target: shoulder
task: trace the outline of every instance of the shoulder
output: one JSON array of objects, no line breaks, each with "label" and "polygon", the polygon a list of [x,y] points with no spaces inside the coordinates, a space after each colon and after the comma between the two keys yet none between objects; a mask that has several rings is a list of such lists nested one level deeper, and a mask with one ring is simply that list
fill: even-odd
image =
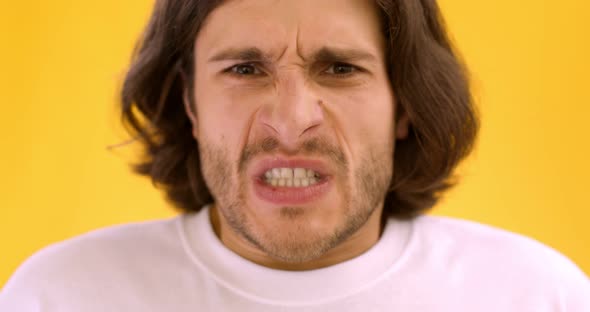
[{"label": "shoulder", "polygon": [[85,295],[97,291],[111,291],[116,278],[123,278],[132,274],[147,271],[149,267],[157,266],[168,255],[173,255],[183,251],[177,232],[176,225],[178,217],[171,219],[124,224],[92,231],[87,233],[46,247],[37,252],[25,261],[15,272],[0,293],[0,308],[7,301],[15,300],[29,303],[47,301],[49,297]]},{"label": "shoulder", "polygon": [[481,261],[498,266],[509,265],[527,271],[532,270],[539,271],[538,273],[555,271],[558,275],[578,275],[582,272],[572,261],[556,250],[536,240],[526,236],[488,225],[466,220],[445,217],[429,216],[422,216],[415,220],[414,237],[432,250],[445,254],[459,256],[463,259],[470,259],[475,262]]},{"label": "shoulder", "polygon": [[590,281],[584,273],[568,258],[554,249],[534,239],[512,232],[476,222],[446,217],[422,216],[414,220],[414,239],[422,248],[442,261],[446,261],[451,269],[454,266],[465,275],[470,275],[481,285],[487,284],[490,288],[499,287],[529,294],[536,294],[540,296],[553,297],[556,304],[566,306],[580,304],[584,301],[584,307],[590,308]]},{"label": "shoulder", "polygon": [[119,258],[129,261],[148,252],[152,254],[155,249],[163,252],[178,245],[176,222],[177,218],[163,220],[139,222],[117,225],[99,229],[50,245],[37,252],[23,263],[20,269],[40,267],[66,266],[70,268],[85,267],[96,265],[108,265],[110,260]]},{"label": "shoulder", "polygon": [[438,245],[442,247],[453,247],[446,250],[461,253],[477,253],[483,255],[491,254],[509,256],[514,256],[518,259],[526,259],[528,263],[542,261],[546,265],[550,264],[571,266],[572,262],[556,250],[536,240],[526,236],[488,225],[472,221],[454,218],[433,216],[423,216],[415,219],[415,234],[422,243]]}]

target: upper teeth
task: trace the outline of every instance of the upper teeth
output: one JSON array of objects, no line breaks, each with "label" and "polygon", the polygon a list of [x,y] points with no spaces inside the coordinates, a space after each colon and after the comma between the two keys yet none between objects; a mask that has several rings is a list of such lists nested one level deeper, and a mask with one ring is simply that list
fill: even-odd
[{"label": "upper teeth", "polygon": [[274,186],[301,187],[306,187],[317,183],[319,179],[320,175],[316,172],[310,169],[300,168],[273,168],[265,172],[265,181],[270,184]]},{"label": "upper teeth", "polygon": [[267,179],[276,178],[284,178],[288,179],[297,178],[308,178],[317,177],[320,175],[310,169],[300,168],[274,168],[265,172],[265,176]]}]

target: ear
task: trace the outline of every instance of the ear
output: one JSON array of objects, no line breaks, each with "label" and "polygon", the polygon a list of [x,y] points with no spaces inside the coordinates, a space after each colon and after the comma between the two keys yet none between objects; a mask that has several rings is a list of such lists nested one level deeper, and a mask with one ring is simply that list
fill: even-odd
[{"label": "ear", "polygon": [[396,107],[396,115],[395,134],[395,138],[399,140],[402,140],[407,138],[409,133],[410,121],[409,117],[406,111],[401,105],[397,104]]},{"label": "ear", "polygon": [[192,125],[192,132],[194,137],[197,138],[198,130],[197,124],[196,111],[196,107],[193,107],[190,93],[191,88],[189,88],[187,84],[188,82],[184,73],[181,73],[182,78],[183,82],[183,100],[185,112],[190,121]]},{"label": "ear", "polygon": [[192,132],[194,137],[197,138],[198,134],[198,128],[196,115],[194,111],[195,111],[195,109],[191,104],[189,92],[187,88],[186,87],[183,93],[183,99],[185,110],[187,116],[191,122],[192,126]]}]

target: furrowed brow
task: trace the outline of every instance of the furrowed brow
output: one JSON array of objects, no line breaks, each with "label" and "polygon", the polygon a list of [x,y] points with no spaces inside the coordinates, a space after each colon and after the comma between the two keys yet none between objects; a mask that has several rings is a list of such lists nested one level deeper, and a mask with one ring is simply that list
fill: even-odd
[{"label": "furrowed brow", "polygon": [[[311,60],[317,62],[342,62],[365,61],[371,63],[378,63],[378,58],[374,55],[365,51],[357,49],[334,48],[328,47],[323,47],[312,55]],[[248,47],[244,48],[229,48],[221,51],[212,56],[208,61],[211,62],[215,62],[231,60],[235,61],[252,62],[256,61],[260,62],[271,63],[272,59],[273,59],[271,55],[265,53],[256,47]]]},{"label": "furrowed brow", "polygon": [[271,60],[271,56],[263,52],[259,49],[255,47],[248,47],[246,48],[229,48],[221,51],[217,53],[209,59],[209,62],[216,62],[229,60],[249,62],[250,61],[257,61],[268,62]]}]

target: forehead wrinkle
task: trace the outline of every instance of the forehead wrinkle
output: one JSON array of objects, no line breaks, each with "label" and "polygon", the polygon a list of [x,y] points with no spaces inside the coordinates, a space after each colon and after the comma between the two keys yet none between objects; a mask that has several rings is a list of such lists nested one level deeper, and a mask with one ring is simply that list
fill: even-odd
[{"label": "forehead wrinkle", "polygon": [[[349,42],[330,42],[330,40],[319,40],[323,43],[310,50],[311,47],[304,47],[306,40],[299,24],[298,23],[295,32],[295,45],[296,55],[302,60],[304,64],[312,63],[331,62],[335,62],[339,61],[346,62],[361,61],[373,64],[379,64],[381,58],[379,53],[373,50],[374,49],[354,40],[349,40]],[[317,43],[316,39],[308,44],[315,45],[313,42]]]},{"label": "forehead wrinkle", "polygon": [[300,45],[300,30],[299,23],[296,28],[296,37],[295,41],[296,53],[305,63],[306,59]]},{"label": "forehead wrinkle", "polygon": [[278,60],[280,60],[286,53],[288,49],[288,46],[285,46],[280,54],[278,54],[277,59]]},{"label": "forehead wrinkle", "polygon": [[[295,29],[295,44],[294,42],[296,56],[297,55],[301,60],[305,61],[305,58],[303,57],[303,53],[301,52],[299,42],[300,42],[299,38],[300,34],[299,29],[299,25],[297,25]],[[289,49],[289,45],[287,41],[281,53],[277,55],[277,56],[276,60],[279,61],[284,57]]]}]

